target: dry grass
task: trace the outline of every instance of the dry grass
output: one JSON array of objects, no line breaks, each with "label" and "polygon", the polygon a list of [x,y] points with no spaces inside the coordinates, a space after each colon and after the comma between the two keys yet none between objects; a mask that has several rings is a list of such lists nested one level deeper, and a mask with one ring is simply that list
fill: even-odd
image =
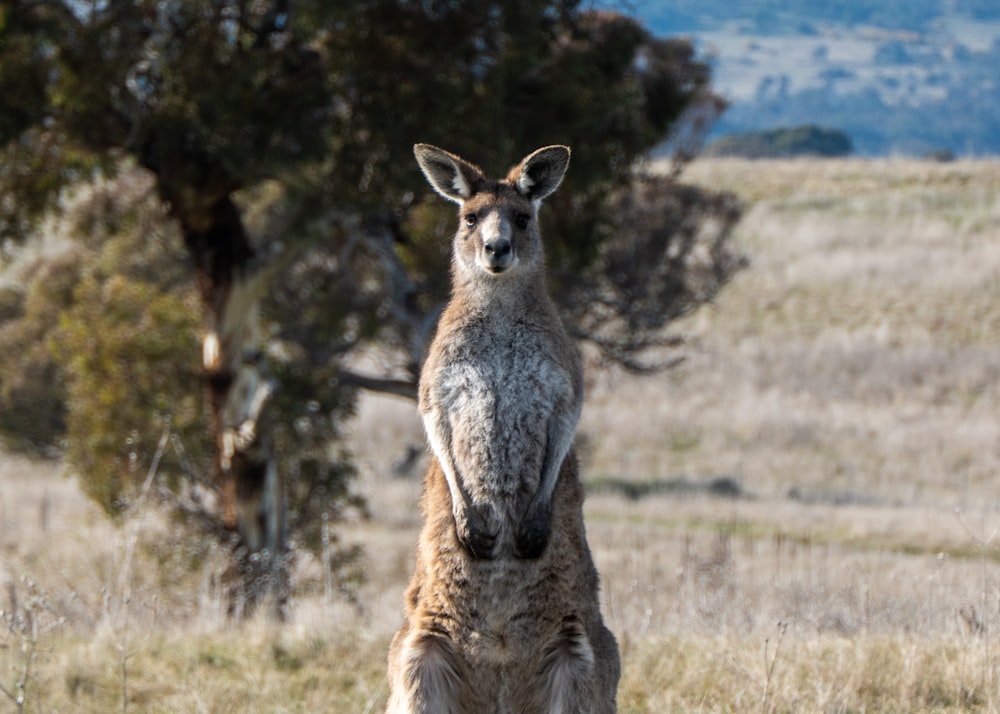
[{"label": "dry grass", "polygon": [[[1000,507],[995,490],[1000,444],[1000,163],[935,164],[899,161],[757,162],[719,160],[693,165],[689,180],[736,191],[752,203],[738,235],[754,261],[716,305],[680,327],[689,338],[685,363],[670,374],[640,381],[615,373],[591,373],[581,430],[586,476],[593,488],[587,504],[589,539],[602,576],[602,603],[625,657],[619,701],[621,712],[915,712],[1000,711],[1000,537]],[[342,539],[367,548],[366,577],[357,602],[301,591],[291,622],[279,627],[257,620],[235,628],[222,617],[211,556],[195,568],[172,544],[170,525],[142,512],[116,531],[53,468],[11,459],[0,462],[0,602],[8,628],[0,628],[0,685],[11,690],[29,649],[36,655],[25,692],[25,711],[276,712],[307,711],[380,712],[385,702],[384,656],[399,620],[418,525],[419,463],[407,475],[393,474],[393,464],[424,437],[412,404],[390,398],[367,398],[351,430],[373,519],[341,529]],[[35,640],[10,617],[30,602],[40,626]],[[299,568],[304,582],[317,567],[306,558]]]}]

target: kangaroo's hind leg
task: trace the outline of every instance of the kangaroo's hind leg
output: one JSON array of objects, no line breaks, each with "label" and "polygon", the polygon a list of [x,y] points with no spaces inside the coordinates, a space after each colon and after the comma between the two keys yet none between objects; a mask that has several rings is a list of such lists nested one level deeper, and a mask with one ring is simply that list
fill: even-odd
[{"label": "kangaroo's hind leg", "polygon": [[461,691],[462,676],[460,660],[450,639],[444,634],[421,629],[411,630],[405,624],[394,639],[389,658],[389,674],[391,692],[386,714],[462,714]]},{"label": "kangaroo's hind leg", "polygon": [[582,622],[575,614],[565,617],[557,634],[545,647],[537,674],[540,711],[546,714],[575,714],[594,711],[593,684],[595,665],[594,652]]}]

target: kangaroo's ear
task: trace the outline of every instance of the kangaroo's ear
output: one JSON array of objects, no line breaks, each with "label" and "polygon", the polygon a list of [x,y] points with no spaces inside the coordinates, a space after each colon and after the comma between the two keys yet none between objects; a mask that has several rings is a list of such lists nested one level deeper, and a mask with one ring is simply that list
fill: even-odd
[{"label": "kangaroo's ear", "polygon": [[508,178],[522,195],[532,200],[540,201],[554,192],[560,184],[568,168],[571,154],[569,147],[556,145],[538,149],[527,157],[509,173]]},{"label": "kangaroo's ear", "polygon": [[414,153],[421,170],[434,190],[443,197],[460,204],[474,195],[485,177],[479,168],[455,155],[437,147],[427,144],[415,144]]}]

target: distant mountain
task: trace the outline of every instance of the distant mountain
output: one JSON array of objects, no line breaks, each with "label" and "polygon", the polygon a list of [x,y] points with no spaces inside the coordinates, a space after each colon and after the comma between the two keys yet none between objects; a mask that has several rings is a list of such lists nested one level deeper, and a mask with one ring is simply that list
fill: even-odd
[{"label": "distant mountain", "polygon": [[803,125],[817,125],[845,131],[851,139],[856,153],[864,155],[919,155],[946,150],[958,155],[1000,155],[1000,2],[992,0],[701,0],[696,3],[677,0],[637,0],[632,7],[654,33],[662,35],[690,35],[715,68],[714,86],[733,103],[719,123],[713,137]]}]

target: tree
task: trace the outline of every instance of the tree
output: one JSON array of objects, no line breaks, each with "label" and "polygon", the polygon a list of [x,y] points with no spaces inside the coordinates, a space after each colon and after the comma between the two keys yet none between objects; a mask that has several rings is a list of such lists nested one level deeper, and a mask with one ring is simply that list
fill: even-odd
[{"label": "tree", "polygon": [[[414,141],[438,143],[496,170],[544,143],[568,143],[576,149],[566,187],[544,212],[554,286],[571,329],[605,358],[638,370],[669,363],[670,321],[710,299],[743,264],[728,243],[739,210],[733,200],[678,185],[671,177],[636,176],[635,161],[682,126],[680,161],[688,160],[725,104],[710,89],[710,71],[687,41],[655,39],[635,21],[616,13],[581,10],[573,0],[470,2],[223,0],[74,2],[53,0],[14,0],[0,9],[0,86],[6,89],[0,129],[0,230],[9,247],[28,236],[67,188],[101,177],[147,175],[161,215],[192,266],[202,326],[200,339],[214,477],[206,484],[222,505],[204,512],[234,538],[234,561],[251,604],[264,592],[283,593],[289,510],[304,524],[316,502],[345,503],[348,468],[328,451],[338,423],[349,415],[358,386],[412,396],[421,361],[447,290],[447,245],[454,218],[440,202],[428,201],[410,152]],[[113,427],[74,420],[75,392],[114,370],[114,361],[78,354],[94,345],[79,324],[95,319],[106,331],[104,346],[132,359],[191,360],[180,334],[194,334],[192,325],[161,306],[151,276],[72,277],[54,344],[64,394],[51,411],[70,425],[73,443]],[[360,351],[375,347],[386,358],[384,373],[359,373],[351,367]],[[135,342],[135,327],[142,323],[172,332],[175,340]],[[120,231],[97,231],[93,257],[110,250]],[[29,325],[27,303],[15,300],[8,326]],[[133,328],[115,333],[104,318],[108,310]],[[179,381],[163,380],[146,387],[151,394],[178,388]],[[85,449],[71,459],[91,480]],[[111,310],[107,297],[124,296],[129,310]],[[140,384],[129,390],[105,403],[133,398]],[[174,306],[194,304],[174,292]]]},{"label": "tree", "polygon": [[843,130],[826,128],[813,125],[803,125],[794,127],[769,129],[725,136],[715,140],[706,149],[706,154],[713,156],[741,156],[751,158],[809,156],[832,157],[841,157],[849,155],[853,149],[850,137]]}]

